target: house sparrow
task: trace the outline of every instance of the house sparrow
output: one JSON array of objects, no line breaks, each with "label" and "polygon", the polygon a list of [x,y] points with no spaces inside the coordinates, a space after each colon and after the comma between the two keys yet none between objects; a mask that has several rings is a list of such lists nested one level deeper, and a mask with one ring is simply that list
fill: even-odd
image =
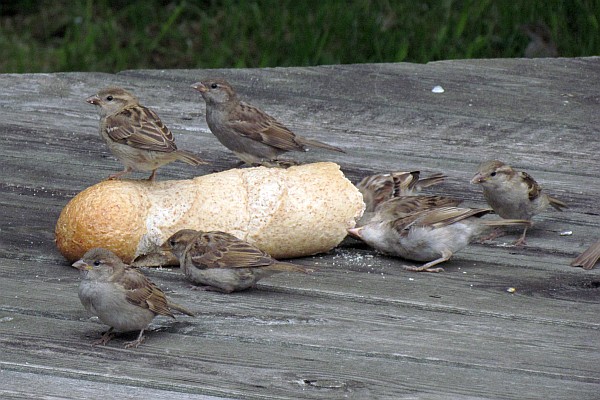
[{"label": "house sparrow", "polygon": [[395,172],[387,174],[377,174],[368,176],[362,179],[356,186],[362,194],[366,207],[365,212],[373,212],[382,203],[393,198],[403,196],[413,196],[423,188],[439,184],[443,182],[446,176],[442,174],[435,174],[420,180],[420,171],[413,171],[411,172]]},{"label": "house sparrow", "polygon": [[461,201],[447,197],[432,195],[417,195],[421,189],[441,183],[447,177],[442,174],[435,174],[420,180],[420,171],[396,172],[389,174],[378,174],[364,177],[356,186],[363,196],[366,208],[356,226],[361,226],[373,220],[383,220],[396,219],[416,212],[438,207],[451,206],[457,206]]},{"label": "house sparrow", "polygon": [[157,314],[174,318],[173,310],[191,316],[195,315],[183,307],[168,300],[163,291],[138,270],[123,263],[120,258],[110,251],[102,248],[93,248],[84,254],[82,258],[72,266],[80,270],[82,278],[79,289],[79,298],[86,310],[97,316],[104,323],[110,326],[109,330],[103,334],[101,338],[92,343],[106,345],[114,336],[113,330],[125,332],[141,330],[136,340],[126,343],[125,348],[136,347],[144,341],[143,332]]},{"label": "house sparrow", "polygon": [[414,196],[401,196],[390,199],[380,204],[370,216],[367,213],[367,219],[363,218],[360,221],[372,221],[376,220],[381,221],[396,219],[414,214],[422,211],[445,207],[454,207],[459,205],[463,201],[461,200],[439,195],[416,195]]},{"label": "house sparrow", "polygon": [[[542,188],[531,176],[524,172],[515,170],[501,161],[494,160],[484,162],[479,166],[477,172],[470,182],[474,184],[481,184],[483,188],[483,194],[488,204],[500,217],[517,219],[530,220],[535,215],[543,211],[550,205],[560,211],[568,205],[542,192]],[[524,244],[527,230],[526,226],[521,237],[515,243],[516,247]]]},{"label": "house sparrow", "polygon": [[361,227],[349,229],[350,233],[382,253],[418,261],[428,262],[420,267],[408,266],[404,267],[411,271],[442,272],[443,268],[432,268],[436,265],[450,259],[453,254],[467,246],[473,239],[482,233],[490,226],[521,225],[529,225],[530,221],[520,220],[482,220],[478,218],[493,211],[490,209],[479,209],[448,207],[443,207],[418,212],[393,220],[374,220]]},{"label": "house sparrow", "polygon": [[578,267],[578,266],[582,267],[587,270],[591,270],[594,266],[600,257],[600,241],[593,244],[586,250],[580,255],[572,261],[570,265],[574,267]]},{"label": "house sparrow", "polygon": [[525,57],[530,58],[537,58],[558,57],[559,53],[556,45],[552,39],[551,32],[547,25],[543,23],[531,23],[522,25],[518,28],[529,37],[530,41],[524,52]]},{"label": "house sparrow", "polygon": [[186,229],[177,232],[164,242],[160,249],[171,252],[180,260],[180,266],[188,279],[195,284],[205,285],[204,289],[229,293],[249,288],[261,279],[282,271],[309,273],[314,270],[297,265],[278,261],[256,247],[227,233],[218,231],[205,232]]},{"label": "house sparrow", "polygon": [[149,180],[154,180],[157,168],[173,161],[178,160],[194,165],[208,164],[204,161],[190,153],[177,149],[172,133],[162,122],[155,112],[139,104],[138,99],[122,88],[114,87],[102,90],[86,99],[88,103],[98,106],[100,115],[100,136],[104,139],[113,155],[126,167],[124,171],[111,175],[108,179],[115,179],[134,170],[139,171],[152,171]]},{"label": "house sparrow", "polygon": [[200,92],[206,103],[206,118],[209,128],[219,141],[245,163],[251,165],[258,164],[268,166],[279,166],[283,164],[276,159],[279,155],[288,151],[307,151],[307,146],[316,147],[334,151],[345,152],[340,148],[296,135],[275,119],[261,110],[238,99],[237,95],[229,83],[222,79],[214,79],[195,83],[191,86]]}]

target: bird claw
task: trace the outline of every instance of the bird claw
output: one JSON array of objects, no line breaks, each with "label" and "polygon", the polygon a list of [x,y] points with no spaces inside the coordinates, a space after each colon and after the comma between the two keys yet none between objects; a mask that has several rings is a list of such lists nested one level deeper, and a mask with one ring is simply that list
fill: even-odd
[{"label": "bird claw", "polygon": [[526,245],[526,241],[525,238],[520,238],[514,242],[513,245],[516,247],[522,247]]},{"label": "bird claw", "polygon": [[94,346],[100,345],[105,346],[108,342],[114,338],[115,334],[109,331],[107,331],[98,339],[92,342],[91,345]]},{"label": "bird claw", "polygon": [[137,348],[141,343],[145,341],[145,337],[142,336],[142,337],[135,340],[131,341],[125,343],[124,348],[128,349],[129,348]]},{"label": "bird claw", "polygon": [[413,272],[429,272],[434,273],[445,272],[444,268],[440,267],[433,268],[431,267],[426,267],[420,266],[422,267],[410,266],[407,265],[403,267],[405,270]]},{"label": "bird claw", "polygon": [[506,232],[501,229],[494,229],[494,231],[489,234],[480,238],[479,237],[478,243],[483,243],[485,242],[494,240],[499,237],[506,235]]}]

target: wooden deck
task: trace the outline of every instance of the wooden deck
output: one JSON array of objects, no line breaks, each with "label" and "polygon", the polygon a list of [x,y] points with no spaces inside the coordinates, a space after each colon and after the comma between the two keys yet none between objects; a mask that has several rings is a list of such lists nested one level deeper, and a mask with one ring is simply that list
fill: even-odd
[{"label": "wooden deck", "polygon": [[[590,271],[569,267],[569,261],[600,237],[600,58],[444,61],[425,65],[405,64],[351,65],[277,69],[129,71],[116,74],[80,73],[0,75],[0,235],[0,398],[142,398],[165,399],[209,398],[292,399],[596,399],[600,398],[600,266]],[[209,133],[204,118],[204,102],[189,86],[202,77],[225,76],[245,99],[262,107],[297,132],[347,149],[347,155],[315,151],[299,155],[302,161],[335,160],[354,182],[368,173],[419,169],[425,173],[443,172],[450,176],[437,192],[465,198],[466,205],[484,205],[480,188],[468,183],[479,161],[496,157],[531,173],[548,192],[571,205],[567,212],[548,211],[537,218],[525,248],[510,247],[517,234],[486,244],[473,244],[445,264],[445,274],[417,274],[402,270],[403,260],[380,256],[351,240],[327,254],[297,260],[319,270],[310,276],[281,274],[265,280],[254,290],[228,295],[190,290],[178,270],[154,269],[147,273],[176,301],[199,313],[197,318],[155,319],[142,347],[125,351],[119,338],[102,348],[89,346],[105,327],[86,313],[77,298],[78,274],[59,254],[53,244],[53,227],[63,206],[75,194],[122,168],[97,136],[98,114],[84,99],[106,85],[121,85],[134,91],[145,105],[155,109],[174,133],[179,147],[199,153],[213,164],[196,169],[177,162],[159,170],[158,179],[186,178],[233,167],[237,160]],[[446,93],[431,93],[435,85],[441,85]]]}]

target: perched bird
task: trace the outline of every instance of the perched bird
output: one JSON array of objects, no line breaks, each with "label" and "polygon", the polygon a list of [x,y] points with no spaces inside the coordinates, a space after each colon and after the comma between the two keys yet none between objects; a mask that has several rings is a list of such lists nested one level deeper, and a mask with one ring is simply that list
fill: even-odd
[{"label": "perched bird", "polygon": [[454,207],[459,205],[463,201],[461,200],[439,195],[415,195],[413,196],[401,196],[390,199],[380,204],[371,214],[365,213],[361,219],[362,225],[372,221],[380,221],[393,220],[411,215],[422,211],[445,207]]},{"label": "perched bird", "polygon": [[550,29],[543,23],[532,23],[528,24],[524,24],[519,27],[521,31],[528,36],[530,40],[524,52],[525,57],[530,58],[539,58],[558,57],[559,53],[556,45],[552,39]]},{"label": "perched bird", "polygon": [[[515,170],[510,166],[498,160],[492,160],[481,163],[476,174],[471,180],[471,184],[481,184],[483,188],[483,194],[488,204],[500,217],[527,220],[531,220],[533,216],[545,210],[549,205],[560,211],[568,205],[542,192],[540,185],[527,173]],[[526,226],[521,237],[514,244],[518,246],[525,244],[525,239],[527,230]]]},{"label": "perched bird", "polygon": [[191,153],[177,149],[172,133],[163,123],[154,111],[139,104],[138,99],[124,89],[116,87],[111,87],[100,91],[96,94],[87,98],[87,102],[99,107],[100,119],[100,136],[104,139],[113,155],[126,167],[124,171],[111,175],[108,179],[115,179],[132,171],[152,171],[149,180],[154,180],[157,169],[161,166],[177,160],[193,165],[208,164]]},{"label": "perched bird", "polygon": [[278,261],[256,247],[227,233],[218,231],[205,232],[186,229],[177,232],[164,242],[161,248],[166,251],[170,251],[180,260],[180,266],[188,279],[196,285],[205,285],[204,289],[229,293],[249,288],[261,279],[279,272],[296,272],[309,273],[314,270],[297,265]]},{"label": "perched bird", "polygon": [[349,229],[349,233],[359,238],[372,247],[385,254],[396,256],[411,260],[428,262],[420,267],[406,266],[406,269],[411,271],[442,272],[443,268],[432,268],[436,265],[450,259],[453,254],[467,246],[472,240],[481,234],[490,226],[521,225],[529,225],[530,221],[520,220],[482,220],[478,218],[493,211],[489,209],[479,209],[448,207],[443,207],[421,211],[393,220],[374,220],[361,227]]},{"label": "perched bird", "polygon": [[412,196],[419,192],[424,188],[442,183],[446,177],[444,174],[435,174],[423,179],[420,178],[420,171],[414,171],[410,172],[395,172],[387,174],[377,174],[368,176],[362,179],[356,186],[362,194],[366,207],[365,212],[373,212],[382,203],[393,198],[404,196]]},{"label": "perched bird", "polygon": [[570,265],[574,267],[582,267],[587,270],[591,270],[600,258],[600,241],[598,241],[593,244],[586,250],[580,255],[572,261]]},{"label": "perched bird", "polygon": [[316,147],[334,151],[345,152],[340,148],[296,135],[286,127],[275,119],[258,108],[239,100],[238,96],[229,83],[222,79],[215,79],[195,83],[191,86],[200,92],[206,103],[206,118],[209,128],[219,141],[245,163],[251,165],[279,166],[283,163],[277,160],[278,156],[288,151],[307,151],[307,147]]},{"label": "perched bird", "polygon": [[462,201],[443,196],[435,195],[421,195],[417,193],[423,188],[439,184],[447,177],[442,174],[435,174],[420,180],[420,171],[398,172],[388,174],[378,174],[364,177],[356,186],[363,196],[366,208],[361,219],[357,222],[357,226],[361,226],[373,220],[385,220],[396,219],[417,212],[432,208],[448,206],[457,206]]},{"label": "perched bird", "polygon": [[119,257],[107,249],[93,248],[84,254],[82,258],[72,265],[81,271],[82,278],[79,289],[79,298],[86,310],[95,315],[104,323],[110,326],[109,330],[103,334],[101,338],[92,343],[106,345],[114,336],[113,331],[127,332],[141,330],[136,340],[126,343],[124,348],[137,347],[144,339],[143,332],[157,314],[174,318],[173,310],[191,316],[195,315],[183,307],[168,300],[163,291],[138,270],[123,263]]}]

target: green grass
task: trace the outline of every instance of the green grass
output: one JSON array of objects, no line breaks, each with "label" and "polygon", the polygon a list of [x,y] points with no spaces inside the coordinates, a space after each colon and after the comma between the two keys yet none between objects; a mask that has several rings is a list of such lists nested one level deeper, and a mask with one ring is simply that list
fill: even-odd
[{"label": "green grass", "polygon": [[379,62],[424,62],[445,59],[521,57],[529,39],[518,29],[519,24],[542,21],[549,27],[561,55],[567,57],[600,55],[600,0],[544,1],[520,0],[409,1],[373,0],[341,1],[337,0],[183,1],[136,0],[128,2],[105,0],[69,1],[31,1],[0,2],[0,72],[113,71],[141,68],[202,68],[300,66],[325,64]]}]

